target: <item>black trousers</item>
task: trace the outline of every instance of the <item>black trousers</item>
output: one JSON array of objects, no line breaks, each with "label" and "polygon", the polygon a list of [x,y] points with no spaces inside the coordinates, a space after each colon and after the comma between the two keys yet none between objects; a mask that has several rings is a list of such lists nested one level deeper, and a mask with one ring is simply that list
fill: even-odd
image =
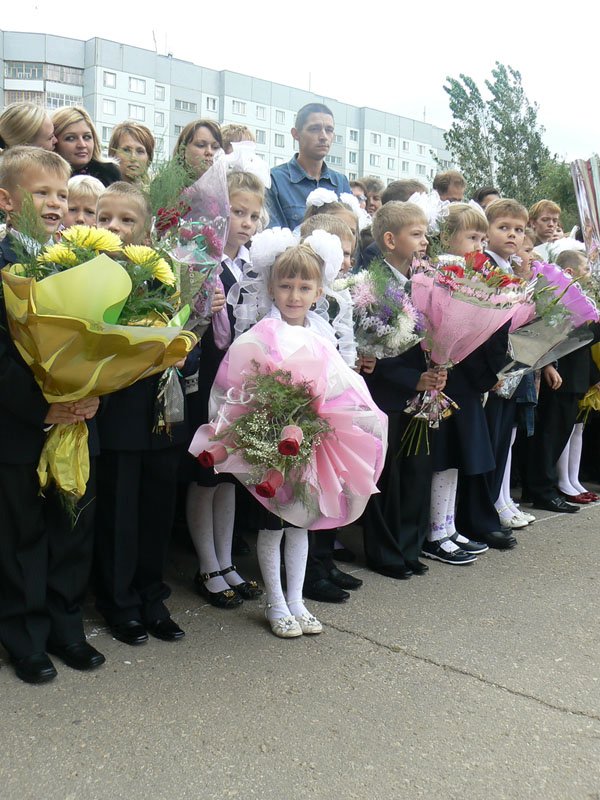
[{"label": "black trousers", "polygon": [[335,564],[333,559],[335,542],[338,531],[338,528],[329,530],[309,531],[309,547],[305,579],[305,583],[310,583],[327,577],[330,570],[334,568]]},{"label": "black trousers", "polygon": [[401,452],[402,436],[412,418],[402,412],[389,412],[389,444],[384,467],[378,486],[380,493],[371,496],[363,516],[364,542],[367,564],[373,568],[405,566],[406,560],[416,560],[421,552],[422,545],[426,537],[429,523],[432,470],[432,460],[423,441],[419,453],[410,455]]},{"label": "black trousers", "polygon": [[92,560],[95,481],[94,459],[90,459],[90,477],[86,493],[78,505],[78,514],[75,526],[65,510],[57,493],[50,489],[44,498],[40,493],[36,464],[16,465],[0,464],[0,641],[12,657],[20,658],[44,652],[49,642],[65,646],[85,639],[81,607],[85,597]]},{"label": "black trousers", "polygon": [[135,452],[103,451],[98,460],[98,501],[97,505],[94,573],[97,607],[110,624],[117,624],[131,620],[147,622],[167,618],[170,614],[163,601],[170,596],[170,590],[163,580],[167,551],[175,510],[178,467],[182,449],[178,446],[159,450]]},{"label": "black trousers", "polygon": [[557,474],[556,464],[568,441],[577,418],[579,395],[574,393],[552,391],[542,379],[536,417],[534,434],[530,442],[528,457],[527,480],[528,493],[531,499],[551,499],[556,496]]}]

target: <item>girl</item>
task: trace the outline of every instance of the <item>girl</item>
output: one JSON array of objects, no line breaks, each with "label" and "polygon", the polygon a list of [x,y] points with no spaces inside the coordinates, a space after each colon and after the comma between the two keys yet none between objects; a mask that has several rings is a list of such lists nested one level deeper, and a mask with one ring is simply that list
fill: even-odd
[{"label": "girl", "polygon": [[56,141],[56,151],[71,165],[72,175],[87,174],[97,178],[106,186],[121,179],[121,174],[116,164],[102,159],[100,142],[92,121],[87,111],[83,107],[73,106],[56,110],[52,116]]},{"label": "girl", "polygon": [[[471,540],[457,531],[455,524],[455,510],[460,470],[462,476],[482,476],[494,468],[494,459],[484,411],[481,401],[481,393],[490,390],[497,381],[497,368],[489,365],[484,345],[449,371],[446,392],[459,406],[449,418],[441,423],[433,450],[433,475],[431,491],[429,531],[423,549],[423,556],[452,565],[462,565],[474,562],[478,554],[488,550],[488,545]],[[481,252],[486,238],[488,226],[484,215],[467,204],[452,204],[442,226],[440,237],[443,247],[450,256],[462,257],[469,252]]]},{"label": "girl", "polygon": [[189,168],[191,174],[195,180],[205,173],[212,164],[214,157],[223,147],[223,140],[219,125],[215,121],[202,119],[188,123],[180,133],[173,152],[173,157],[178,158]]},{"label": "girl", "polygon": [[41,107],[33,103],[24,102],[10,105],[0,114],[0,149],[6,149],[16,145],[27,145],[39,147],[52,151],[56,142],[53,123],[47,112]]},{"label": "girl", "polygon": [[144,185],[148,182],[148,171],[153,159],[155,144],[154,136],[146,126],[136,122],[127,121],[118,125],[113,129],[108,148],[108,155],[118,161],[123,181],[130,183]]},{"label": "girl", "polygon": [[[240,576],[232,562],[232,545],[235,510],[235,479],[229,474],[215,475],[212,469],[204,468],[190,458],[184,468],[189,484],[186,505],[188,527],[199,559],[199,569],[194,578],[195,589],[215,607],[232,608],[241,604],[243,599],[254,599],[262,594],[255,581],[246,581]],[[221,279],[226,294],[241,277],[243,267],[250,262],[249,244],[256,231],[264,201],[264,187],[260,180],[249,172],[231,172],[228,177],[228,185],[231,214],[227,240],[224,250]],[[198,391],[187,396],[192,431],[208,420],[208,402],[211,387],[226,349],[233,337],[233,306],[228,304],[225,316],[225,338],[220,340],[215,327],[216,318],[203,336],[202,340],[198,373]]]}]

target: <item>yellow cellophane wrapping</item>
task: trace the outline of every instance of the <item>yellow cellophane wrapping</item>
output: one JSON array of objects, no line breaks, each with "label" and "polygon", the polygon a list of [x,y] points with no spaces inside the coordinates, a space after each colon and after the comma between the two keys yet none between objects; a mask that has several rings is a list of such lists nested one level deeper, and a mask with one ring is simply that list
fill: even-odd
[{"label": "yellow cellophane wrapping", "polygon": [[[90,261],[38,281],[18,274],[18,266],[5,268],[2,272],[3,289],[10,333],[20,354],[29,367],[48,402],[74,402],[84,398],[105,395],[127,387],[141,379],[163,371],[186,357],[197,341],[194,334],[163,322],[161,327],[122,326],[115,323],[131,290],[131,281],[125,269],[103,253]],[[82,496],[89,471],[87,428],[84,441],[81,424],[71,426],[58,425],[50,432],[40,463],[41,475],[47,483],[51,478],[62,490]]]}]

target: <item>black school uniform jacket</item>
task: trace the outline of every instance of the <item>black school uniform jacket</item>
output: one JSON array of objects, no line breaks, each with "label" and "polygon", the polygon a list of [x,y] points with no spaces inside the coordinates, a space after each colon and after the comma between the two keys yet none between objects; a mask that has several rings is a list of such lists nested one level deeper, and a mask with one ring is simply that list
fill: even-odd
[{"label": "black school uniform jacket", "polygon": [[117,164],[110,162],[102,162],[92,159],[86,166],[76,170],[72,170],[72,176],[79,175],[89,175],[98,179],[106,187],[110,186],[114,182],[122,180],[121,173]]}]

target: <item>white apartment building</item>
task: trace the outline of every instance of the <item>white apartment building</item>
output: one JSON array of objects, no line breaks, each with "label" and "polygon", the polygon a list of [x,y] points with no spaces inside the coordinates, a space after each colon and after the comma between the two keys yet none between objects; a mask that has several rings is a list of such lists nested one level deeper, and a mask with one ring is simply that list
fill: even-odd
[{"label": "white apartment building", "polygon": [[423,122],[369,108],[350,105],[303,90],[224,70],[218,71],[151,51],[99,38],[85,41],[47,34],[0,31],[0,109],[16,101],[33,101],[52,110],[61,106],[83,104],[94,120],[103,145],[107,146],[113,127],[119,122],[130,119],[143,123],[153,131],[157,141],[156,156],[159,160],[170,155],[180,130],[193,119],[210,118],[222,124],[237,122],[247,125],[256,135],[258,154],[272,166],[288,161],[295,148],[290,131],[297,110],[308,102],[324,102],[333,112],[336,125],[335,140],[327,160],[332,167],[353,179],[361,175],[379,176],[386,184],[399,178],[417,178],[428,184],[438,169],[435,158],[445,167],[450,166],[451,157],[445,147],[443,129]]}]

